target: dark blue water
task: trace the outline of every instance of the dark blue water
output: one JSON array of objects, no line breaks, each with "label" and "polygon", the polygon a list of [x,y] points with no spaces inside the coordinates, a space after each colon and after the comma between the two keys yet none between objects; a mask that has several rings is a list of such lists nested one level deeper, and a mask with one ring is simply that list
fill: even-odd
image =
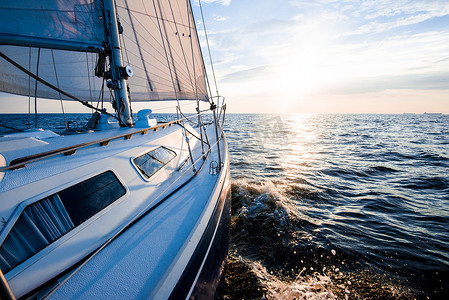
[{"label": "dark blue water", "polygon": [[[326,299],[330,298],[369,299],[449,299],[449,115],[256,115],[232,114],[227,117],[226,129],[231,157],[232,193],[232,213],[231,240],[226,279],[220,293],[223,299]],[[89,115],[71,115],[67,118],[82,123],[87,121]],[[17,126],[26,126],[27,115],[15,115]],[[64,121],[60,115],[55,130],[64,130]],[[39,122],[51,124],[49,115],[39,116]],[[0,116],[0,124],[5,124],[5,116]],[[167,115],[158,115],[158,119],[165,119]]]},{"label": "dark blue water", "polygon": [[[247,293],[253,298],[299,298],[303,297],[346,298],[449,298],[449,241],[449,115],[230,115],[226,128],[231,154],[231,171],[233,179],[233,216],[230,272],[237,280],[229,279],[228,295],[239,297]],[[239,287],[238,280],[251,280],[253,288]]]}]

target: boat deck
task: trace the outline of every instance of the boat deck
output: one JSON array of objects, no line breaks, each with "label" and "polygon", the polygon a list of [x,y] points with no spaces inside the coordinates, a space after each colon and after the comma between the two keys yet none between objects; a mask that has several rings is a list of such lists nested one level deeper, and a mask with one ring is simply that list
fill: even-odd
[{"label": "boat deck", "polygon": [[[191,136],[192,153],[198,172],[194,175],[192,163],[188,159],[187,145],[180,126],[172,126],[143,134],[133,129],[118,129],[111,132],[99,132],[84,134],[94,143],[77,149],[73,155],[56,154],[27,164],[22,168],[6,170],[0,184],[3,200],[0,215],[9,220],[0,236],[3,240],[19,214],[26,205],[100,173],[111,170],[125,186],[126,194],[97,216],[83,223],[5,275],[14,293],[19,296],[23,296],[39,284],[51,279],[47,288],[56,288],[52,297],[61,298],[138,298],[143,297],[168,298],[179,282],[205,235],[206,229],[212,227],[214,236],[220,220],[215,220],[214,226],[209,226],[212,216],[216,214],[218,205],[219,219],[225,202],[221,195],[229,195],[229,163],[225,163],[223,171],[217,174],[208,170],[212,162],[218,162],[217,146],[213,146],[205,161],[200,142]],[[132,166],[133,158],[160,146],[167,147],[177,152],[178,156],[148,181]],[[5,158],[4,164],[9,165],[11,160],[45,151],[53,151],[70,144],[76,144],[76,136],[57,136],[37,139],[36,149],[25,148],[17,154],[21,138],[16,139],[15,150],[1,151]],[[82,268],[73,270],[61,278],[59,274],[81,259]],[[215,145],[214,126],[209,126],[208,131],[210,145]],[[107,145],[101,146],[97,140],[108,139]],[[48,290],[37,293],[43,296]],[[204,264],[205,258],[199,263]]]},{"label": "boat deck", "polygon": [[[204,211],[216,177],[203,171],[188,184],[198,187],[203,186],[201,190],[189,188],[180,191],[152,211],[117,238],[94,257],[52,295],[56,298],[83,298],[87,299],[100,298],[128,299],[133,298],[152,298],[167,298],[176,284],[179,278],[170,274],[170,268],[180,268],[172,274],[179,274],[187,264],[196,247],[196,241],[202,236],[194,235],[194,228],[206,226],[214,207],[208,207],[208,211]],[[183,247],[182,255],[177,255]],[[197,222],[202,214],[202,220]]]},{"label": "boat deck", "polygon": [[[209,161],[217,160],[216,153],[212,153],[206,162],[203,169],[185,186],[153,209],[94,256],[78,270],[72,274],[68,280],[59,286],[51,298],[81,298],[90,299],[95,298],[108,299],[113,298],[118,299],[141,298],[164,299],[168,298],[178,282],[180,274],[184,271],[200,240],[218,203],[212,199],[221,193],[222,182],[226,176],[212,175],[208,173]],[[196,158],[201,149],[196,148]],[[185,177],[191,177],[192,173],[188,172]],[[227,170],[223,170],[222,175],[226,175]]]}]

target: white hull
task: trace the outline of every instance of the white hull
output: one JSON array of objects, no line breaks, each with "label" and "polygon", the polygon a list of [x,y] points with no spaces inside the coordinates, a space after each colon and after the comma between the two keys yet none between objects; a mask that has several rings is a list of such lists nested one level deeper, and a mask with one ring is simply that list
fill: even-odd
[{"label": "white hull", "polygon": [[[63,137],[14,139],[8,138],[0,140],[0,145],[9,144],[7,151],[0,149],[6,164],[18,158],[26,156],[36,159],[36,154],[65,148],[70,144],[77,144],[76,139],[80,137],[94,142],[76,149],[71,155],[55,154],[50,157],[27,163],[23,168],[1,172],[3,177],[0,183],[1,215],[7,221],[0,235],[2,243],[26,206],[106,172],[112,172],[124,189],[124,194],[112,203],[6,273],[5,277],[16,297],[35,294],[43,296],[51,290],[51,298],[145,298],[164,299],[178,295],[186,297],[195,292],[195,285],[207,267],[206,259],[213,249],[213,242],[218,240],[226,243],[226,238],[217,235],[226,235],[226,230],[219,229],[219,224],[225,227],[228,222],[230,185],[229,158],[225,139],[221,140],[223,166],[217,175],[210,171],[210,163],[218,160],[217,147],[212,147],[205,161],[202,157],[201,143],[192,136],[190,140],[191,152],[195,162],[196,175],[189,159],[189,152],[181,126],[174,124],[155,131],[151,130],[145,133],[131,134],[141,129],[125,128]],[[145,177],[135,165],[135,158],[161,146],[175,152],[177,156],[149,178]],[[109,139],[113,134],[125,137],[111,140],[101,146],[94,141]],[[199,137],[194,128],[187,126],[187,130]],[[208,137],[212,137],[214,128],[210,125]],[[182,281],[193,274],[195,279]],[[30,142],[33,147],[22,147]],[[211,145],[215,145],[215,140],[209,140]],[[191,285],[186,289],[186,281]]]}]

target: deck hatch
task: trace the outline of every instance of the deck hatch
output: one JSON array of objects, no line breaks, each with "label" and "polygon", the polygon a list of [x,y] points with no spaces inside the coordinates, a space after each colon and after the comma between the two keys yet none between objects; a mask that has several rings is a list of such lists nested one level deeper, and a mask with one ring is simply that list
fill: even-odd
[{"label": "deck hatch", "polygon": [[146,179],[150,178],[150,177],[167,164],[174,158],[176,157],[176,153],[168,148],[161,146],[134,159],[133,161],[138,170],[139,170]]},{"label": "deck hatch", "polygon": [[127,192],[112,171],[107,171],[29,205],[24,209],[3,243],[0,249],[0,268],[5,273],[9,271],[52,243],[124,195]]}]

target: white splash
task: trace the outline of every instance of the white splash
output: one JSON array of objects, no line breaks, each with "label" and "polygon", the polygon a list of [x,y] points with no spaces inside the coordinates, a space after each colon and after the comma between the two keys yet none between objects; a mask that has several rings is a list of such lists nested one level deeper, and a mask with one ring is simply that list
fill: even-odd
[{"label": "white splash", "polygon": [[269,273],[265,267],[260,262],[256,262],[239,257],[240,261],[250,267],[262,285],[266,287],[267,291],[267,299],[299,300],[300,299],[314,300],[331,299],[337,299],[332,290],[333,283],[329,277],[325,275],[322,275],[316,272],[311,276],[302,276],[302,270],[293,282],[288,282],[281,280],[274,275]]}]

